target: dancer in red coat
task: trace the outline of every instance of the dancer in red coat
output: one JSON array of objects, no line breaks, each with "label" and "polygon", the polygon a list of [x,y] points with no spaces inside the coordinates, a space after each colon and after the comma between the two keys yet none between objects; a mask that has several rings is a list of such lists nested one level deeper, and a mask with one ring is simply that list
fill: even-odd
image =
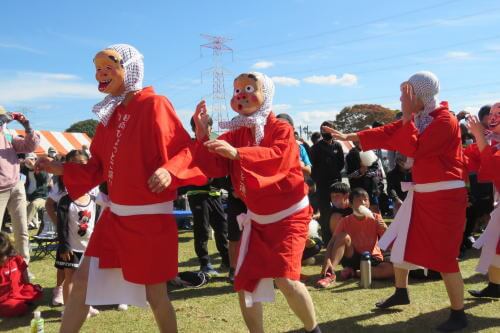
[{"label": "dancer in red coat", "polygon": [[246,205],[248,209],[247,213],[239,216],[238,221],[243,230],[235,276],[235,288],[239,293],[241,309],[246,323],[250,332],[263,332],[262,307],[261,302],[274,300],[273,280],[285,296],[291,308],[303,323],[306,332],[321,332],[316,322],[312,300],[305,286],[299,281],[302,253],[306,242],[311,214],[307,193],[299,158],[299,150],[296,144],[292,127],[285,122],[278,120],[272,112],[272,100],[274,93],[274,85],[271,79],[260,73],[245,73],[237,77],[234,82],[234,95],[231,101],[231,106],[239,115],[229,122],[220,123],[220,127],[230,129],[216,140],[208,140],[206,107],[204,101],[199,104],[194,116],[199,144],[195,153],[194,161],[208,177],[221,177],[229,174],[236,193]]},{"label": "dancer in red coat", "polygon": [[446,102],[438,103],[439,83],[437,77],[429,72],[419,72],[401,85],[402,119],[384,126],[351,134],[345,134],[328,128],[324,128],[340,140],[359,141],[363,150],[381,149],[396,150],[413,159],[412,173],[414,184],[406,184],[409,193],[393,222],[380,241],[380,246],[385,249],[392,244],[391,260],[394,264],[396,291],[390,298],[376,304],[380,309],[410,303],[407,287],[409,269],[423,267],[441,272],[451,303],[451,314],[449,319],[437,328],[442,331],[454,331],[467,327],[467,320],[463,308],[463,283],[457,260],[465,222],[465,212],[467,201],[464,179],[465,167],[461,145],[459,124],[455,117],[449,110]]},{"label": "dancer in red coat", "polygon": [[[468,126],[471,132],[475,137],[480,154],[478,163],[473,161],[470,163],[479,164],[479,177],[482,179],[487,179],[494,182],[496,191],[500,193],[500,102],[492,106],[489,119],[488,133],[485,137],[484,130],[485,130],[480,121],[475,117],[468,118]],[[472,296],[479,297],[489,297],[500,298],[500,206],[498,206],[491,214],[490,220],[486,229],[480,238],[475,242],[474,247],[478,248],[482,248],[481,256],[476,270],[481,273],[488,274],[489,282],[487,287],[480,291],[468,291]]]},{"label": "dancer in red coat", "polygon": [[110,204],[102,214],[86,250],[84,259],[74,277],[74,286],[65,310],[61,327],[61,332],[77,332],[83,324],[89,305],[108,304],[123,304],[150,305],[161,332],[176,332],[175,313],[167,294],[166,282],[176,276],[178,264],[177,226],[173,214],[173,201],[176,197],[176,188],[192,183],[201,185],[207,178],[197,171],[181,169],[176,161],[182,161],[191,141],[167,98],[157,95],[151,87],[142,88],[143,68],[142,56],[134,47],[124,44],[110,46],[97,54],[94,59],[99,91],[109,95],[93,109],[100,121],[90,148],[92,156],[87,164],[67,163],[63,166],[55,162],[40,161],[39,166],[55,174],[63,174],[66,187],[71,198],[77,198],[99,184],[107,181]]}]

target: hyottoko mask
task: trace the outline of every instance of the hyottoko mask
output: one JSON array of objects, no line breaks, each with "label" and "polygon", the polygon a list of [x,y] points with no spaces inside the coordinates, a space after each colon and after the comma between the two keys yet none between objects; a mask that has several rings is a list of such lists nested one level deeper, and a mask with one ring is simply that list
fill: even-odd
[{"label": "hyottoko mask", "polygon": [[497,134],[500,134],[500,103],[495,103],[491,108],[489,118],[489,122],[488,129],[493,132]]},{"label": "hyottoko mask", "polygon": [[231,102],[231,108],[241,115],[247,116],[253,114],[261,107],[264,102],[263,84],[256,76],[251,73],[247,74],[240,74],[234,81],[234,93]]},{"label": "hyottoko mask", "polygon": [[118,96],[124,92],[125,88],[125,71],[123,67],[123,60],[120,54],[116,51],[112,49],[106,49],[96,54],[94,61],[96,72],[95,77],[98,82],[98,90],[103,93]]}]

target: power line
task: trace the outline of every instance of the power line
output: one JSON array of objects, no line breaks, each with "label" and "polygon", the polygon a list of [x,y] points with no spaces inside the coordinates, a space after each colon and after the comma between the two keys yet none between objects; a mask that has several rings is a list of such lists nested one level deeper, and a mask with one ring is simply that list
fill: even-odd
[{"label": "power line", "polygon": [[[380,34],[373,36],[369,36],[357,39],[348,40],[343,42],[336,43],[328,46],[323,45],[309,48],[302,48],[274,54],[270,55],[262,55],[255,57],[241,58],[237,58],[237,62],[267,58],[267,59],[279,56],[287,55],[319,50],[324,50],[330,47],[334,47],[357,43],[360,42],[377,39],[406,32],[418,30],[434,26],[440,24],[440,22],[432,22],[429,23],[413,26],[406,28],[400,29],[397,31]],[[464,15],[448,19],[450,21],[455,21],[480,16],[486,13],[490,14],[491,13],[500,10],[500,8],[494,8],[481,11],[471,14]]]},{"label": "power line", "polygon": [[[292,108],[291,111],[299,111],[303,110],[306,111],[311,109],[307,106],[312,106],[319,105],[333,107],[337,107],[356,104],[366,104],[366,102],[384,100],[398,100],[400,96],[392,95],[383,95],[385,96],[380,96],[361,99],[353,100],[355,99],[346,100],[342,100],[334,102],[327,102],[309,103],[303,106],[303,108]],[[478,88],[488,86],[500,85],[500,81],[494,81],[492,82],[475,84],[471,85],[467,85],[450,88],[440,90],[440,93],[454,91],[459,91],[474,88]]]},{"label": "power line", "polygon": [[197,57],[177,67],[158,77],[151,80],[148,80],[152,83],[157,82],[179,71],[192,65],[201,60],[201,57]]},{"label": "power line", "polygon": [[254,47],[241,50],[243,52],[247,51],[260,50],[260,49],[278,46],[303,40],[306,40],[323,36],[330,34],[341,32],[362,27],[382,22],[393,19],[398,18],[433,9],[447,5],[456,2],[463,1],[461,0],[452,0],[443,2],[433,5],[419,8],[399,13],[365,22],[331,30],[321,32],[300,37],[284,41],[261,45],[261,46]]},{"label": "power line", "polygon": [[500,37],[500,35],[489,36],[491,37],[479,38],[465,41],[427,49],[421,49],[417,51],[410,52],[397,54],[384,57],[370,59],[347,63],[345,63],[333,66],[321,67],[310,69],[298,71],[288,72],[278,74],[275,76],[284,76],[303,73],[308,73],[318,71],[329,70],[336,69],[344,67],[360,65],[376,62],[394,59],[402,57],[406,57],[419,54],[451,48],[452,47],[461,46],[478,42],[482,42],[496,39]]},{"label": "power line", "polygon": [[[309,35],[290,40],[244,49],[240,51],[242,52],[282,45],[297,41],[315,38],[330,34],[349,30],[381,22],[392,19],[406,16],[420,12],[444,6],[455,2],[464,1],[462,0],[451,0],[440,3],[433,5],[415,9],[388,16],[357,24],[352,25],[345,27]],[[198,57],[194,59],[189,61],[154,79],[150,80],[151,83],[157,82],[183,69],[187,68],[202,59]]]}]

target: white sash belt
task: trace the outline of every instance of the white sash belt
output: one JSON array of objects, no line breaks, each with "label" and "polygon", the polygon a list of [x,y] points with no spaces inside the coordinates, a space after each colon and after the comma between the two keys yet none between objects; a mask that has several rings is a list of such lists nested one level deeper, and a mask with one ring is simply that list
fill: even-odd
[{"label": "white sash belt", "polygon": [[409,269],[417,269],[421,267],[412,264],[405,261],[404,257],[409,226],[411,220],[413,201],[414,192],[434,192],[461,188],[465,187],[465,182],[457,180],[422,184],[416,184],[408,182],[401,182],[402,190],[408,192],[407,196],[397,213],[393,221],[379,241],[379,246],[385,250],[394,242],[391,253],[391,261],[398,267]]},{"label": "white sash belt", "polygon": [[[94,257],[90,257],[90,263],[87,292],[86,297],[86,304],[94,305],[126,304],[139,306],[143,307],[147,306],[145,285],[138,284],[129,282],[124,279],[122,269],[116,268],[103,269],[99,268],[99,258]],[[155,214],[173,214],[173,202],[171,201],[148,205],[122,205],[111,202],[104,197],[102,201],[104,207],[108,206],[113,213],[119,216],[150,215]]]},{"label": "white sash belt", "polygon": [[476,242],[474,243],[473,247],[478,249],[482,248],[482,250],[478,265],[475,270],[483,274],[486,274],[496,255],[496,250],[497,244],[500,238],[500,205],[495,208],[495,210],[491,213],[491,217],[486,229]]},{"label": "white sash belt", "polygon": [[[309,203],[307,194],[302,200],[286,209],[270,215],[261,215],[254,213],[249,210],[245,213],[238,215],[237,219],[240,229],[243,230],[241,240],[235,274],[237,276],[248,251],[249,241],[250,240],[252,220],[260,224],[269,224],[277,222],[307,207]],[[273,278],[262,278],[258,283],[256,289],[252,292],[245,291],[245,303],[247,307],[252,307],[255,302],[273,302],[275,297],[273,282]]]},{"label": "white sash belt", "polygon": [[154,204],[142,205],[123,205],[109,202],[110,211],[119,216],[147,215],[162,214],[173,214],[173,201],[167,201],[163,202]]}]

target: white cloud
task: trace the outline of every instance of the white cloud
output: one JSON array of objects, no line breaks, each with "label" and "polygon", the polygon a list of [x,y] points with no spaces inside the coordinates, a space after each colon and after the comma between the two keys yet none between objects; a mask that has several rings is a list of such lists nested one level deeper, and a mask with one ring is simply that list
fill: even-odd
[{"label": "white cloud", "polygon": [[281,76],[275,76],[271,78],[274,82],[274,83],[278,85],[291,86],[299,86],[300,84],[300,80],[294,78]]},{"label": "white cloud", "polygon": [[338,112],[338,110],[332,109],[330,110],[314,110],[298,112],[293,115],[297,127],[300,125],[309,127],[309,131],[313,132],[315,131],[319,131],[321,123],[327,120],[335,120],[336,115]]},{"label": "white cloud", "polygon": [[490,44],[485,47],[487,49],[485,50],[497,52],[500,51],[500,44]]},{"label": "white cloud", "polygon": [[292,106],[289,104],[274,104],[273,107],[273,111],[276,112],[282,112],[291,109]]},{"label": "white cloud", "polygon": [[252,68],[257,69],[265,69],[270,68],[274,66],[274,63],[269,61],[260,61],[252,65]]},{"label": "white cloud", "polygon": [[450,59],[457,60],[461,60],[470,59],[471,57],[471,53],[463,51],[451,51],[446,53],[445,58]]},{"label": "white cloud", "polygon": [[32,72],[19,72],[7,78],[0,79],[0,100],[4,103],[12,103],[25,102],[39,99],[56,98],[96,99],[105,96],[98,92],[96,84],[92,84],[81,82],[80,78],[72,74],[56,73]]},{"label": "white cloud", "polygon": [[352,86],[357,84],[358,80],[357,76],[353,74],[345,73],[341,77],[337,77],[337,75],[332,75],[320,76],[316,75],[304,78],[303,81],[307,83],[321,85],[333,85],[348,86]]},{"label": "white cloud", "polygon": [[0,43],[0,48],[18,50],[26,52],[40,55],[45,54],[45,53],[36,49],[29,47],[17,44],[4,43]]}]

